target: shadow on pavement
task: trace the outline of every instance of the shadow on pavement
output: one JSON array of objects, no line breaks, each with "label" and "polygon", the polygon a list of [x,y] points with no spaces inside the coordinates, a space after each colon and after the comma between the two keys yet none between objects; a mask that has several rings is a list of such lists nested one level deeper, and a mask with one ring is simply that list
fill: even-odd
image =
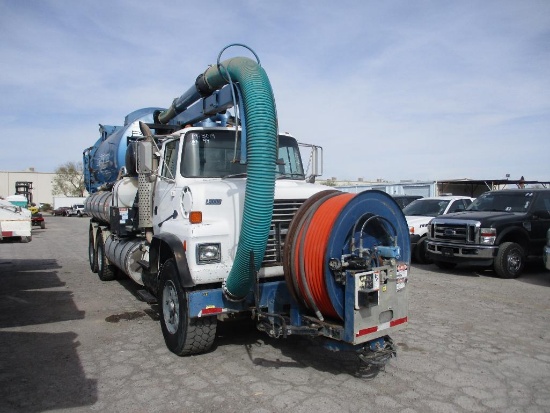
[{"label": "shadow on pavement", "polygon": [[90,405],[97,401],[97,385],[96,380],[86,378],[76,350],[79,345],[76,332],[44,333],[41,325],[84,318],[84,311],[79,311],[73,300],[71,291],[65,289],[65,285],[58,277],[55,269],[61,268],[55,260],[47,259],[11,260],[1,259],[0,264],[0,344],[0,412],[33,412]]},{"label": "shadow on pavement", "polygon": [[[250,361],[255,365],[268,369],[310,368],[336,375],[341,374],[349,374],[356,377],[369,378],[375,377],[384,368],[377,366],[367,366],[361,362],[355,353],[341,351],[337,352],[329,350],[323,346],[323,338],[310,338],[303,336],[290,336],[286,338],[271,338],[267,334],[256,329],[254,320],[241,320],[239,321],[227,321],[218,323],[216,342],[212,351],[216,351],[216,348],[228,345],[243,345],[246,349]],[[262,346],[270,346],[279,350],[285,358],[270,359],[262,356],[266,352],[262,350]]]}]

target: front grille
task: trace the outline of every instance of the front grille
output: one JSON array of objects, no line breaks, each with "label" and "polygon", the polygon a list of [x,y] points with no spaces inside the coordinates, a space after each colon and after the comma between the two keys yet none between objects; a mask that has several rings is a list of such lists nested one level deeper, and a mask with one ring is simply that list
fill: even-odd
[{"label": "front grille", "polygon": [[275,200],[274,205],[272,221],[263,262],[262,261],[262,266],[282,265],[283,252],[284,244],[290,223],[299,208],[305,201],[305,198],[298,200]]},{"label": "front grille", "polygon": [[479,243],[479,223],[475,222],[459,221],[461,222],[444,221],[432,220],[431,227],[430,238],[433,240],[442,241],[452,243]]}]

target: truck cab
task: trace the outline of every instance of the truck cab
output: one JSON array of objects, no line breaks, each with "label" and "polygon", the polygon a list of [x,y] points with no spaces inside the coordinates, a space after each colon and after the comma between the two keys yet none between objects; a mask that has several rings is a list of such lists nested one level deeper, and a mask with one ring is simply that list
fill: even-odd
[{"label": "truck cab", "polygon": [[[161,145],[161,158],[153,196],[152,224],[156,234],[177,234],[190,250],[200,259],[195,262],[189,259],[190,272],[195,283],[221,282],[229,273],[239,242],[247,181],[247,166],[238,160],[241,155],[240,134],[229,128],[205,128],[191,127],[167,136]],[[329,188],[307,182],[300,155],[299,143],[290,134],[280,134],[278,138],[276,176],[272,221],[264,258],[260,271],[261,277],[283,276],[282,261],[284,243],[290,221],[303,202],[312,195]],[[218,261],[216,265],[205,265]]]}]

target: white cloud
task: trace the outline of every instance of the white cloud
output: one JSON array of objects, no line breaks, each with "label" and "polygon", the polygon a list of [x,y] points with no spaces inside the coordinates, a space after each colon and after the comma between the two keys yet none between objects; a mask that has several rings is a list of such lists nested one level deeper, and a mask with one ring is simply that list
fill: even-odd
[{"label": "white cloud", "polygon": [[[288,1],[270,2],[245,1],[225,2],[162,1],[152,2],[123,0],[86,2],[55,0],[35,2],[0,2],[0,36],[11,41],[0,43],[0,109],[5,147],[0,158],[1,170],[16,170],[32,166],[43,171],[52,171],[59,164],[80,158],[83,149],[97,140],[97,124],[121,124],[126,114],[141,107],[166,106],[193,84],[195,77],[215,61],[221,48],[233,42],[249,44],[258,54],[274,88],[281,129],[291,131],[298,139],[325,146],[325,175],[344,178],[429,179],[462,177],[483,178],[523,175],[532,179],[549,179],[545,156],[549,152],[550,112],[550,4],[546,1],[376,2]],[[221,58],[242,53],[246,50],[230,49]],[[42,148],[40,155],[26,150],[34,144]]]}]

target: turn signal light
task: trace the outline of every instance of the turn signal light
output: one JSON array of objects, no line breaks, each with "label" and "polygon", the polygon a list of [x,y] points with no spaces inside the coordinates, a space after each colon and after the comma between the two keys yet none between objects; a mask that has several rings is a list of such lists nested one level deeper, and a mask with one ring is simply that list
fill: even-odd
[{"label": "turn signal light", "polygon": [[191,211],[189,215],[189,222],[192,224],[197,224],[202,223],[202,212],[200,211]]}]

